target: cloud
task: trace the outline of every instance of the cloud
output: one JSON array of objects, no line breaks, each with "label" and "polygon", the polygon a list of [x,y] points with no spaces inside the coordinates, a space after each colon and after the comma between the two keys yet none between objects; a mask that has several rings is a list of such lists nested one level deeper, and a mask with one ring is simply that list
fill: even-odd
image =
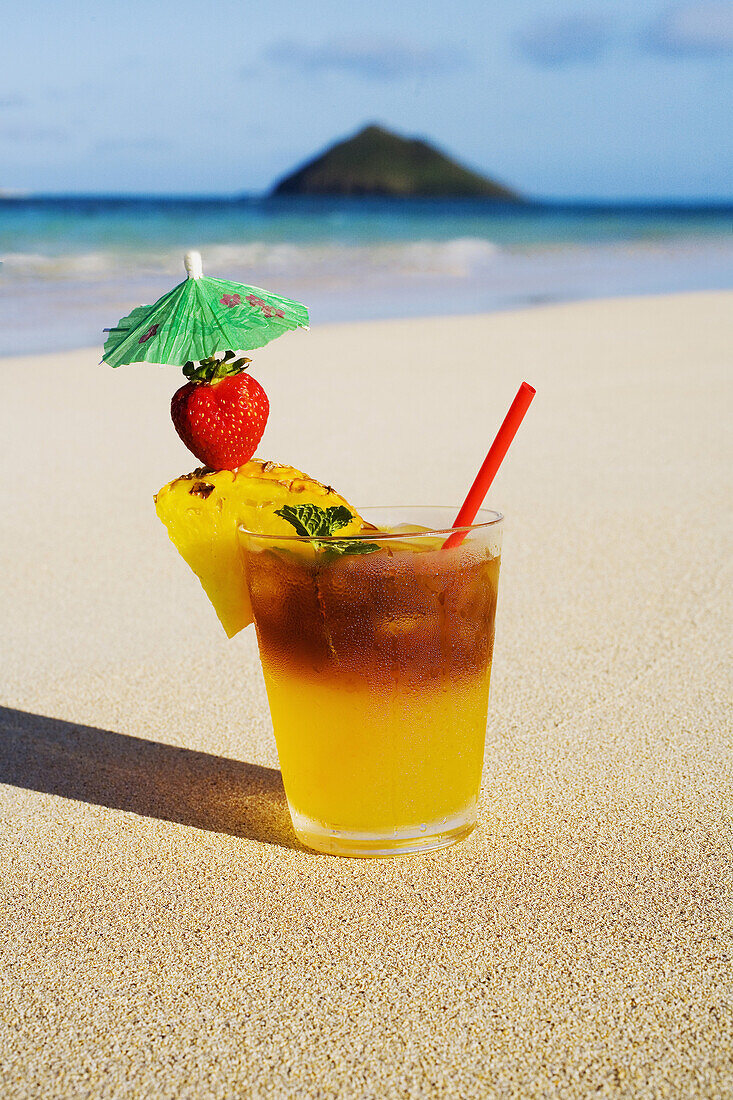
[{"label": "cloud", "polygon": [[338,39],[316,45],[305,44],[290,40],[283,40],[273,45],[267,52],[268,60],[306,73],[331,72],[346,73],[370,80],[393,80],[413,76],[431,75],[453,71],[467,63],[463,51],[446,46],[422,47],[391,39],[373,38],[363,36]]},{"label": "cloud", "polygon": [[642,43],[649,51],[671,57],[712,57],[733,53],[733,3],[728,0],[698,0],[698,2],[688,3],[672,7],[663,12],[642,38]]},{"label": "cloud", "polygon": [[168,152],[175,147],[172,141],[168,139],[150,137],[132,138],[118,137],[120,138],[102,138],[95,141],[92,147],[95,152],[105,154],[109,152],[118,153],[126,152],[143,153],[154,151]]},{"label": "cloud", "polygon": [[68,137],[66,129],[60,127],[41,125],[13,123],[11,124],[0,124],[0,139],[19,144],[50,143],[60,143],[66,141]]},{"label": "cloud", "polygon": [[605,18],[584,14],[540,19],[515,35],[515,43],[520,53],[528,60],[537,65],[551,67],[594,61],[604,53],[609,44],[611,36]]}]

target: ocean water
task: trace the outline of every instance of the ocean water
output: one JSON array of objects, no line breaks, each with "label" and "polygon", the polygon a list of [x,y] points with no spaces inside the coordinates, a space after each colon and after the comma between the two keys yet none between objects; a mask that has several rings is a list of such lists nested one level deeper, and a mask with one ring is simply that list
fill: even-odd
[{"label": "ocean water", "polygon": [[502,206],[481,200],[420,200],[268,198],[218,199],[80,197],[0,199],[0,355],[101,344],[103,330],[136,305],[153,301],[183,277],[182,254],[188,247],[201,250],[207,273],[266,288],[304,301],[310,308],[312,322],[488,311],[537,303],[619,295],[733,287],[733,205],[712,207],[555,205]]}]

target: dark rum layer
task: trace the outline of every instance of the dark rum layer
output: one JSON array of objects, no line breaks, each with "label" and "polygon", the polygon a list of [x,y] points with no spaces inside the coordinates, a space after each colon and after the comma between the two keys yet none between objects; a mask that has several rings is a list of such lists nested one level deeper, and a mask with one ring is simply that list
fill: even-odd
[{"label": "dark rum layer", "polygon": [[486,674],[491,660],[500,559],[488,557],[485,548],[466,544],[453,550],[380,550],[367,555],[347,555],[330,559],[321,552],[309,561],[281,548],[248,554],[249,586],[263,664],[271,675],[285,674],[336,682],[345,687],[369,686],[373,690],[434,686]]}]

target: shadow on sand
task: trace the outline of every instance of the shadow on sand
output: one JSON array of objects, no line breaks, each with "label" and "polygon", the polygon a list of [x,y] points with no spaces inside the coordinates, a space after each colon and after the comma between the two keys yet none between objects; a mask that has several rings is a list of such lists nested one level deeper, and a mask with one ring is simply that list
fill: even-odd
[{"label": "shadow on sand", "polygon": [[269,768],[0,706],[0,782],[229,835],[302,850],[291,825],[280,771]]}]

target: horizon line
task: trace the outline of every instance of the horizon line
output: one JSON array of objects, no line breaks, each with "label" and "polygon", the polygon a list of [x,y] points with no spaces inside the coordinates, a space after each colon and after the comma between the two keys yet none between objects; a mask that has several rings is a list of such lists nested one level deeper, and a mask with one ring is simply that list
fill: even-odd
[{"label": "horizon line", "polygon": [[371,195],[335,194],[300,194],[283,196],[267,192],[193,192],[163,191],[159,192],[71,191],[29,191],[18,189],[0,189],[0,203],[58,200],[134,201],[179,201],[228,203],[270,201],[277,203],[345,201],[358,203],[373,202],[417,202],[434,203],[459,202],[494,206],[514,212],[529,209],[565,207],[611,209],[627,208],[704,209],[733,209],[733,196],[700,197],[640,196],[623,198],[566,196],[562,197],[524,196],[514,202],[483,196]]}]

